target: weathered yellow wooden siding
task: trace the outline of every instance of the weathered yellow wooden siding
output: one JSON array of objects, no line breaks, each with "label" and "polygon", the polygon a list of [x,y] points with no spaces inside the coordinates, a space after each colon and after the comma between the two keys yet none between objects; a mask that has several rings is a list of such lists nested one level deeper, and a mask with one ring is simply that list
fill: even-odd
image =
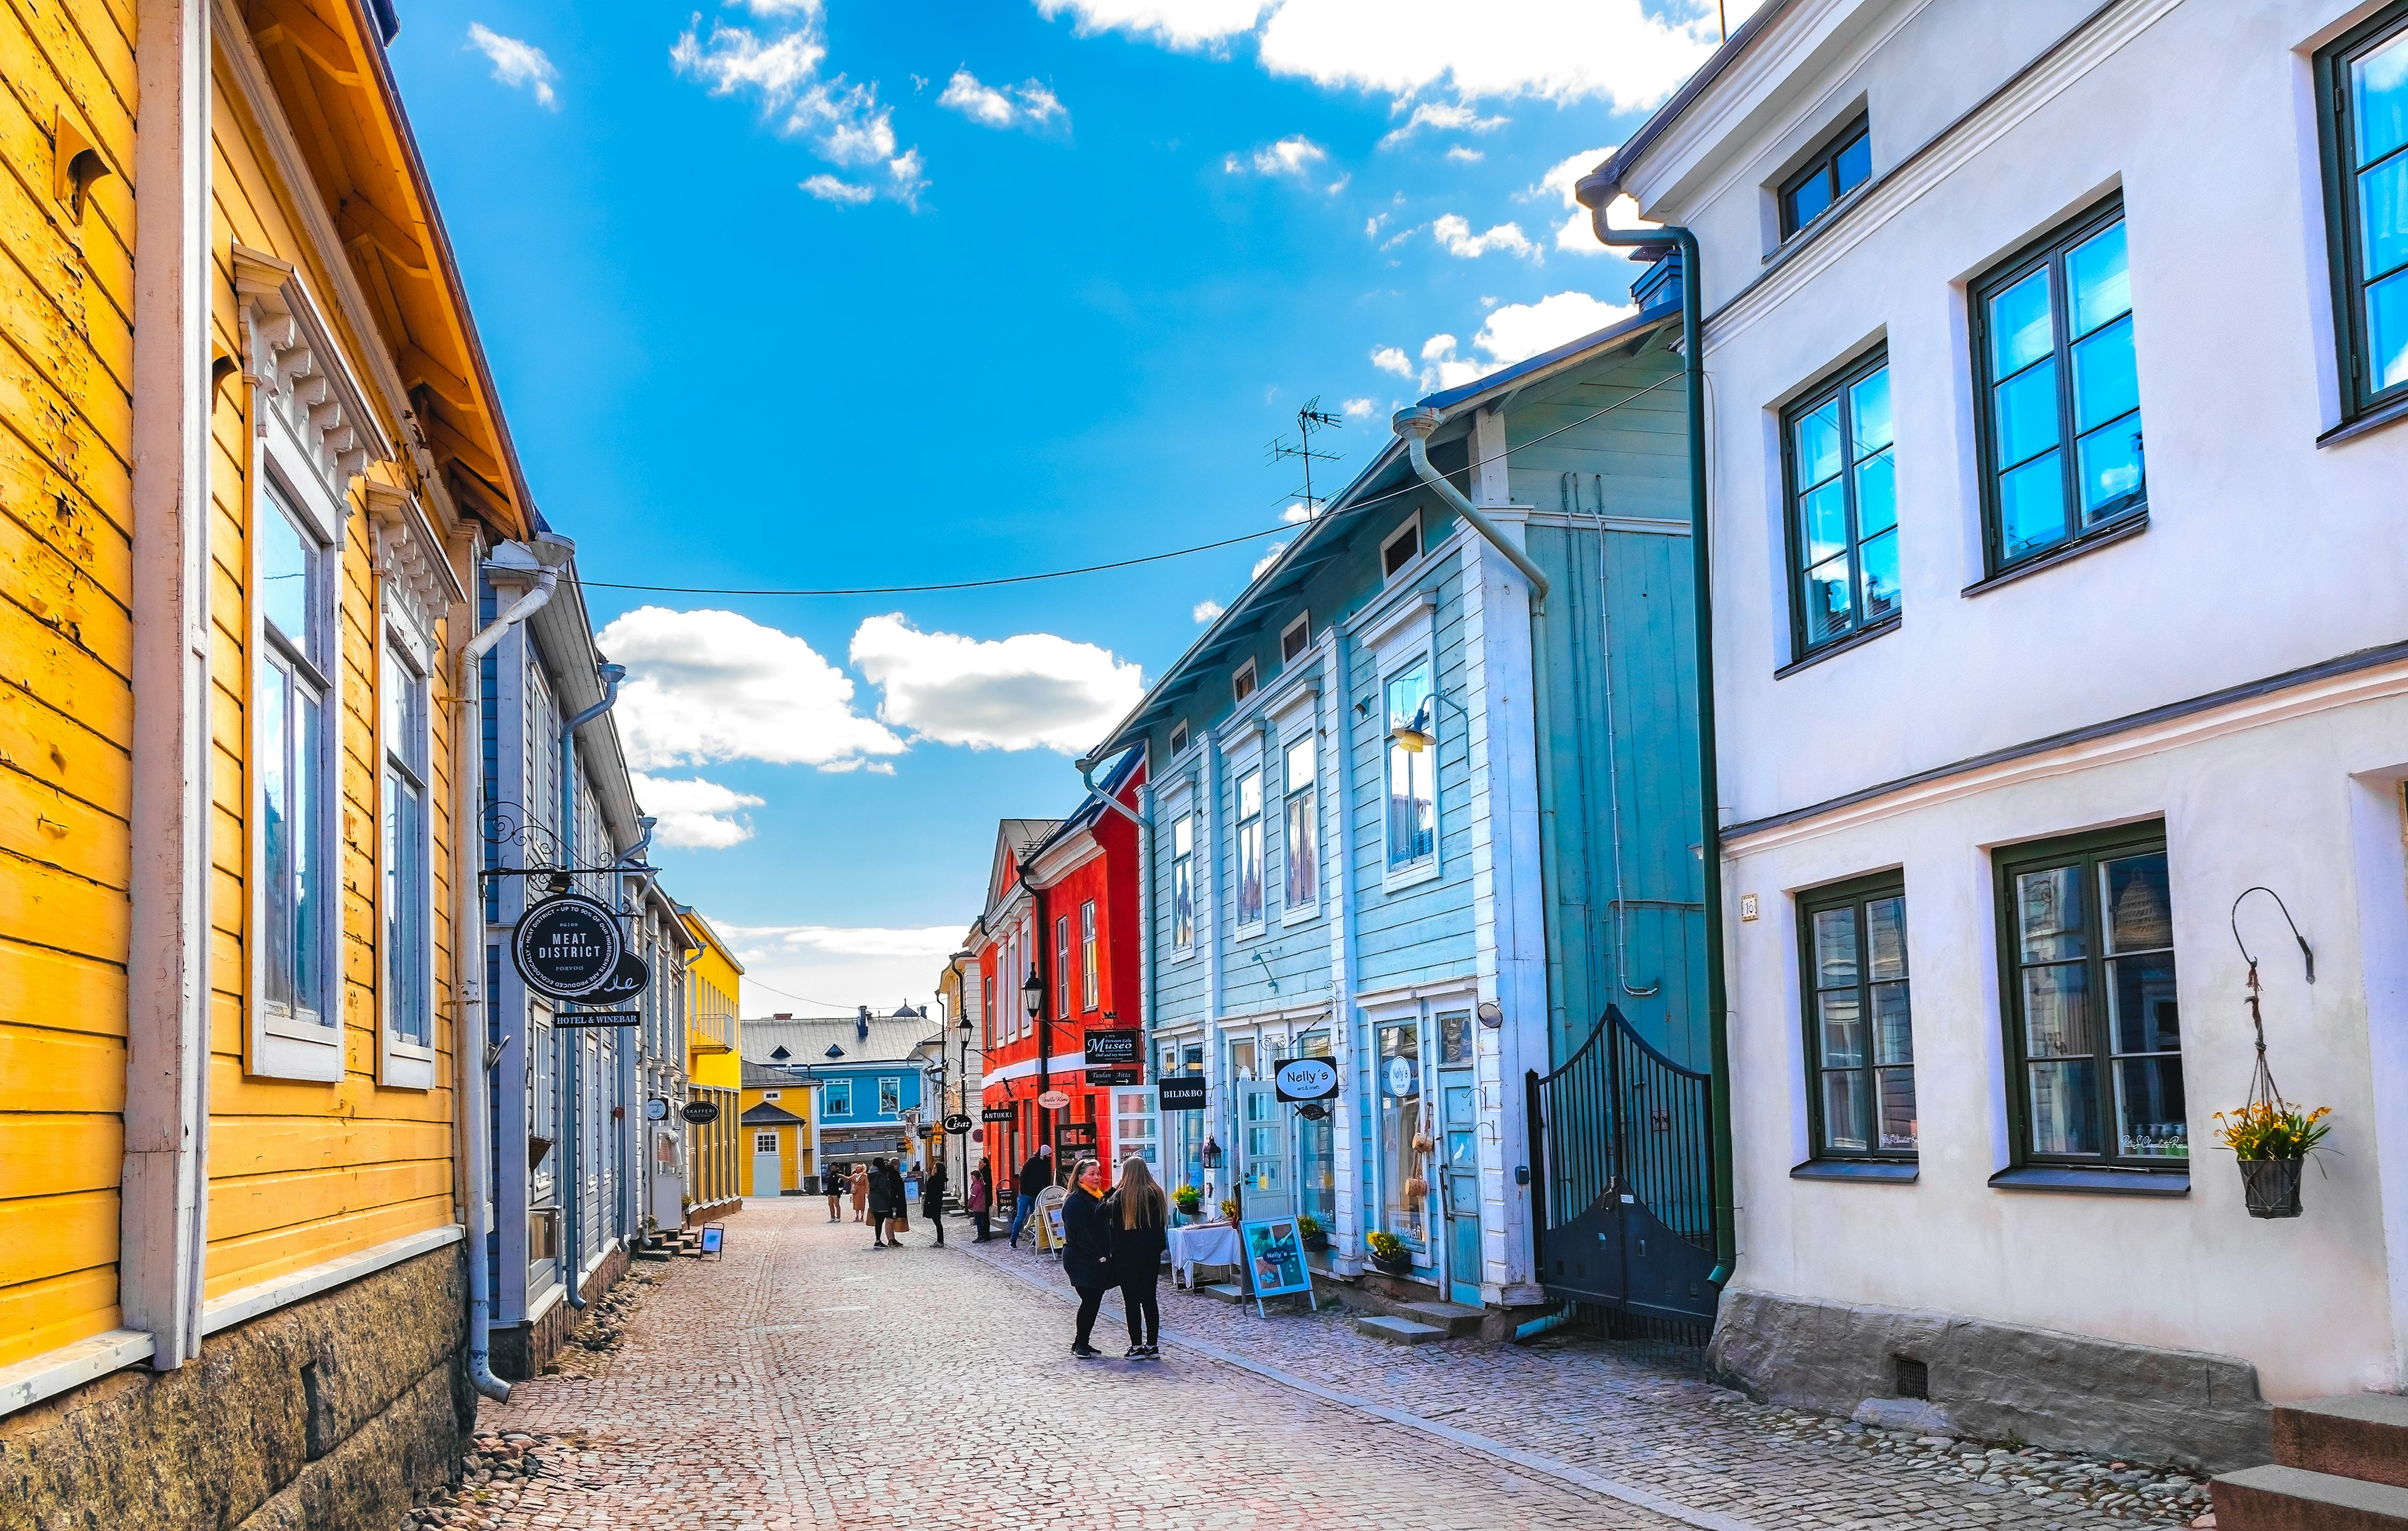
[{"label": "weathered yellow wooden siding", "polygon": [[[208,1297],[452,1222],[451,999],[439,979],[449,971],[450,705],[437,667],[432,792],[437,794],[437,1089],[422,1092],[379,1086],[381,930],[377,896],[380,868],[380,773],[376,737],[380,633],[371,525],[355,494],[340,571],[340,816],[346,1075],[338,1083],[315,1083],[249,1077],[244,1071],[247,788],[243,784],[247,613],[243,600],[251,445],[238,383],[222,393],[213,422],[213,614],[214,853]],[[333,285],[316,258],[229,76],[220,71],[214,91],[213,174],[214,328],[218,346],[240,354],[229,250],[236,241],[296,265],[335,322],[341,323]],[[351,366],[365,379],[370,372],[355,353]]]},{"label": "weathered yellow wooden siding", "polygon": [[[97,0],[7,0],[0,11],[0,1366],[117,1326],[118,1179],[122,1164],[130,799],[132,193],[134,79],[129,8]],[[79,222],[53,194],[53,127],[64,111],[115,172],[92,187]]]}]

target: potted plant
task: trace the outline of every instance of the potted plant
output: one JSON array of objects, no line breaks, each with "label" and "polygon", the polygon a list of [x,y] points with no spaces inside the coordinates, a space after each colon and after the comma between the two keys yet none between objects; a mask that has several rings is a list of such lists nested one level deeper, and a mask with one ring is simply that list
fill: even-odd
[{"label": "potted plant", "polygon": [[1201,1192],[1193,1184],[1182,1184],[1173,1191],[1171,1199],[1176,1212],[1191,1221],[1198,1215],[1201,1203]]},{"label": "potted plant", "polygon": [[1235,1198],[1224,1198],[1217,1206],[1223,1221],[1233,1223],[1236,1222],[1239,1210],[1239,1205]]},{"label": "potted plant", "polygon": [[1392,1233],[1383,1230],[1372,1230],[1366,1237],[1375,1265],[1382,1272],[1393,1276],[1410,1276],[1412,1266],[1412,1252],[1402,1239]]},{"label": "potted plant", "polygon": [[2329,1107],[2305,1112],[2278,1098],[2250,1103],[2234,1113],[2215,1112],[2215,1135],[2221,1145],[2235,1154],[2243,1179],[2246,1209],[2250,1216],[2268,1219],[2296,1217],[2301,1214],[2301,1174],[2307,1155],[2316,1151],[2329,1131]]},{"label": "potted plant", "polygon": [[1299,1215],[1296,1221],[1302,1247],[1309,1251],[1324,1251],[1327,1249],[1329,1240],[1327,1232],[1315,1217],[1308,1213]]}]

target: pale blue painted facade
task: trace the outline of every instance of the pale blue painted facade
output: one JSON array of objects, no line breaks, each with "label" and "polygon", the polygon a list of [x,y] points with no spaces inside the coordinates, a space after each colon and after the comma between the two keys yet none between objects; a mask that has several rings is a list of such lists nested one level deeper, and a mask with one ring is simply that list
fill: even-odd
[{"label": "pale blue painted facade", "polygon": [[[1524,1080],[1578,1047],[1611,1000],[1674,1057],[1704,1063],[1692,610],[1683,405],[1669,306],[1622,325],[1427,402],[1447,417],[1429,445],[1431,462],[1539,563],[1552,588],[1534,614],[1526,579],[1389,450],[1341,495],[1159,681],[1103,752],[1141,745],[1150,757],[1149,1016],[1160,1072],[1201,1066],[1212,1085],[1207,1113],[1162,1118],[1166,1171],[1222,1196],[1241,1189],[1247,1214],[1310,1211],[1331,1232],[1331,1259],[1354,1269],[1371,1228],[1398,1233],[1445,1296],[1495,1304],[1532,1302]],[[1305,1053],[1330,1056],[1345,1082],[1326,1121],[1311,1122],[1270,1097],[1276,1062]],[[1439,696],[1415,722],[1434,741],[1417,753],[1392,737],[1393,713],[1432,686]],[[1225,1154],[1217,1169],[1201,1164],[1207,1138]]]}]

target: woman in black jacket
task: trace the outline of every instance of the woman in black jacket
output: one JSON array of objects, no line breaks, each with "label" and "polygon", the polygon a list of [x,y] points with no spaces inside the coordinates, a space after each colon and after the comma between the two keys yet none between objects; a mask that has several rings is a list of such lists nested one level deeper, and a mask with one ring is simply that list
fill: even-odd
[{"label": "woman in black jacket", "polygon": [[1084,1157],[1077,1162],[1063,1215],[1066,1245],[1062,1259],[1063,1269],[1080,1295],[1076,1332],[1071,1351],[1082,1359],[1101,1354],[1091,1343],[1092,1329],[1103,1299],[1113,1283],[1111,1234],[1102,1211],[1100,1178],[1096,1160]]},{"label": "woman in black jacket", "polygon": [[1111,1234],[1113,1275],[1119,1285],[1130,1340],[1128,1358],[1158,1359],[1159,1317],[1157,1285],[1163,1255],[1167,1250],[1168,1201],[1142,1156],[1131,1155],[1123,1162],[1120,1184],[1101,1209]]},{"label": "woman in black jacket", "polygon": [[939,1152],[922,1179],[922,1210],[934,1231],[934,1244],[941,1248],[945,1243],[941,1220],[943,1199],[947,1182],[947,1173],[942,1155]]},{"label": "woman in black jacket", "polygon": [[885,1159],[880,1159],[872,1165],[868,1177],[868,1211],[874,1232],[873,1249],[897,1247],[887,1239],[888,1226],[900,1209],[902,1195],[899,1178]]}]

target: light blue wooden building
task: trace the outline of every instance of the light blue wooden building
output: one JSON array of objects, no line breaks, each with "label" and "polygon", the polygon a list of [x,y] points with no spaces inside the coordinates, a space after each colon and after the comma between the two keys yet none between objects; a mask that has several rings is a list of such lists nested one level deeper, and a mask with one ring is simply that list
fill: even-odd
[{"label": "light blue wooden building", "polygon": [[[1501,536],[1496,543],[1418,473],[1401,433],[1162,677],[1095,755],[1148,751],[1147,1015],[1159,1075],[1200,1070],[1211,1081],[1207,1112],[1165,1114],[1158,1124],[1169,1178],[1242,1195],[1246,1216],[1311,1212],[1332,1236],[1327,1260],[1343,1275],[1362,1267],[1368,1230],[1393,1231],[1412,1250],[1416,1275],[1453,1301],[1500,1307],[1536,1302],[1526,1081],[1580,1049],[1611,1002],[1674,1062],[1706,1064],[1687,460],[1676,301],[1660,300],[1625,322],[1422,403],[1427,461]],[[1344,1085],[1320,1119],[1275,1099],[1276,1065],[1299,1055],[1331,1058]]]}]

